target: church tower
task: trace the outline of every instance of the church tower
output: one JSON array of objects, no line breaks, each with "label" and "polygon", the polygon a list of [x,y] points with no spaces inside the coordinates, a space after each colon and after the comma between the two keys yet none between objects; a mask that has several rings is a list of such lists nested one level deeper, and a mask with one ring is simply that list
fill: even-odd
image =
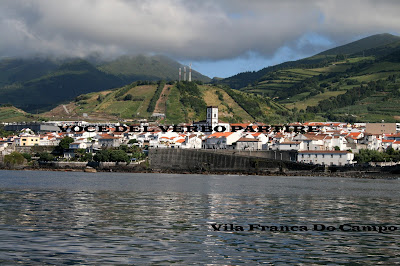
[{"label": "church tower", "polygon": [[208,106],[207,109],[207,116],[206,120],[207,124],[213,127],[215,127],[218,123],[218,107],[216,106]]}]

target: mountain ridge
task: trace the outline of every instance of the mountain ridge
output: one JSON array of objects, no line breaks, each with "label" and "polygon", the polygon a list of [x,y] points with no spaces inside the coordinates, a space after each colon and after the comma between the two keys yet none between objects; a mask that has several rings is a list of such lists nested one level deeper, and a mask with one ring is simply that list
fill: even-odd
[{"label": "mountain ridge", "polygon": [[[312,56],[294,61],[289,61],[278,64],[277,65],[269,66],[257,71],[238,73],[230,77],[220,80],[213,80],[214,84],[224,84],[236,89],[242,88],[250,84],[254,84],[258,79],[271,72],[287,68],[298,67],[302,65],[321,65],[326,64],[326,61],[334,61],[334,57],[338,55],[344,55],[343,51],[350,51],[357,55],[363,55],[361,51],[366,51],[365,56],[372,55],[384,56],[391,52],[393,52],[400,48],[400,37],[386,33],[369,36],[350,43],[326,50],[322,52]],[[380,48],[386,52],[379,53],[379,48]],[[397,44],[393,47],[390,47],[391,44]],[[365,44],[367,43],[373,43],[371,44]]]},{"label": "mountain ridge", "polygon": [[[37,57],[35,58],[9,58],[0,60],[0,104],[11,104],[26,111],[35,113],[48,110],[65,101],[69,101],[78,95],[113,88],[117,88],[138,80],[172,80],[178,78],[178,67],[182,65],[173,60],[163,56],[138,56],[134,57],[126,57],[124,63],[130,65],[130,68],[120,64],[119,58],[105,62],[104,61],[96,65],[82,58],[65,58],[61,59]],[[192,75],[192,80],[211,81],[209,78],[193,70]],[[141,66],[137,66],[137,61],[130,59],[140,57],[142,60]],[[124,73],[120,73],[114,69],[126,69]],[[112,64],[113,68],[106,68]],[[94,57],[93,61],[97,61]]]}]

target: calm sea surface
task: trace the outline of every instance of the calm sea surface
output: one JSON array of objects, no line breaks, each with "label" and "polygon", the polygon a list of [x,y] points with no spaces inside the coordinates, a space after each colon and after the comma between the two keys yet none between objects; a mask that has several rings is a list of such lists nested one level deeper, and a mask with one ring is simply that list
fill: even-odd
[{"label": "calm sea surface", "polygon": [[[0,171],[0,264],[94,264],[98,265],[133,264],[207,264],[211,265],[232,264],[313,264],[392,265],[400,263],[400,180],[370,180],[315,177],[287,177],[144,174],[22,171]],[[370,231],[354,231],[364,225],[380,225],[382,229],[392,227],[384,232]],[[260,224],[259,228],[249,232],[249,224]],[[232,231],[231,224],[235,230],[242,227],[244,231]],[[298,231],[300,225],[305,231]],[[215,231],[213,225],[221,230]]]}]

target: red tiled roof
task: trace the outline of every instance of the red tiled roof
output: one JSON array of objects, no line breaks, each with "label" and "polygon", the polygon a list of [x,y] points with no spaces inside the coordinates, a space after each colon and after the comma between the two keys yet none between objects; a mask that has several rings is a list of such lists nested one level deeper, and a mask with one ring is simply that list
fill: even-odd
[{"label": "red tiled roof", "polygon": [[211,138],[216,138],[227,137],[231,135],[232,134],[234,133],[232,132],[217,132],[212,134],[208,137]]},{"label": "red tiled roof", "polygon": [[100,140],[103,139],[120,139],[118,137],[114,137],[107,134],[102,134]]}]

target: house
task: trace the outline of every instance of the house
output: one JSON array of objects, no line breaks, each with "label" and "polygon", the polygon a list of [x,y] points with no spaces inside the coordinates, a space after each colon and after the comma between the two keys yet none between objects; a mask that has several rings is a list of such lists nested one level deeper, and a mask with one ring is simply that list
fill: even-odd
[{"label": "house", "polygon": [[395,134],[396,132],[396,123],[367,123],[366,126],[365,132],[371,134]]},{"label": "house", "polygon": [[182,146],[182,148],[195,149],[201,149],[202,145],[202,141],[201,137],[198,136],[194,134],[192,134],[190,135],[185,137],[185,141]]},{"label": "house", "polygon": [[298,162],[325,165],[331,165],[342,166],[356,163],[353,161],[354,157],[354,153],[347,151],[337,151],[317,150],[309,150],[305,151],[298,151]]},{"label": "house", "polygon": [[16,146],[39,146],[40,141],[40,137],[35,135],[26,134],[22,134],[19,138],[15,138],[15,142]]},{"label": "house", "polygon": [[367,144],[367,149],[372,150],[381,150],[382,148],[382,135],[378,134],[367,134],[364,136],[364,140],[363,138],[362,143]]},{"label": "house", "polygon": [[233,148],[232,144],[238,140],[241,136],[241,134],[237,132],[217,132],[212,134],[203,141],[203,148],[206,149],[231,149]]},{"label": "house", "polygon": [[86,145],[88,144],[84,142],[74,142],[69,144],[69,149],[74,149],[72,150],[79,149],[85,149],[89,146]]},{"label": "house", "polygon": [[298,141],[303,142],[302,147],[302,149],[307,150],[324,150],[325,148],[324,143],[325,145],[324,139],[325,139],[327,135],[323,134],[306,133],[304,134],[299,134],[293,138],[293,141]]},{"label": "house", "polygon": [[121,138],[108,135],[109,134],[102,134],[100,138],[98,140],[99,146],[103,148],[108,148],[119,147],[121,144]]},{"label": "house", "polygon": [[259,150],[262,148],[262,144],[258,139],[252,138],[241,138],[237,140],[235,144],[235,149],[242,150]]},{"label": "house", "polygon": [[289,141],[285,140],[285,141],[278,143],[277,143],[274,145],[275,149],[280,150],[287,150],[285,151],[292,150],[299,150],[304,149],[304,143],[300,141]]},{"label": "house", "polygon": [[391,147],[395,150],[400,150],[400,141],[396,141],[392,143]]}]

